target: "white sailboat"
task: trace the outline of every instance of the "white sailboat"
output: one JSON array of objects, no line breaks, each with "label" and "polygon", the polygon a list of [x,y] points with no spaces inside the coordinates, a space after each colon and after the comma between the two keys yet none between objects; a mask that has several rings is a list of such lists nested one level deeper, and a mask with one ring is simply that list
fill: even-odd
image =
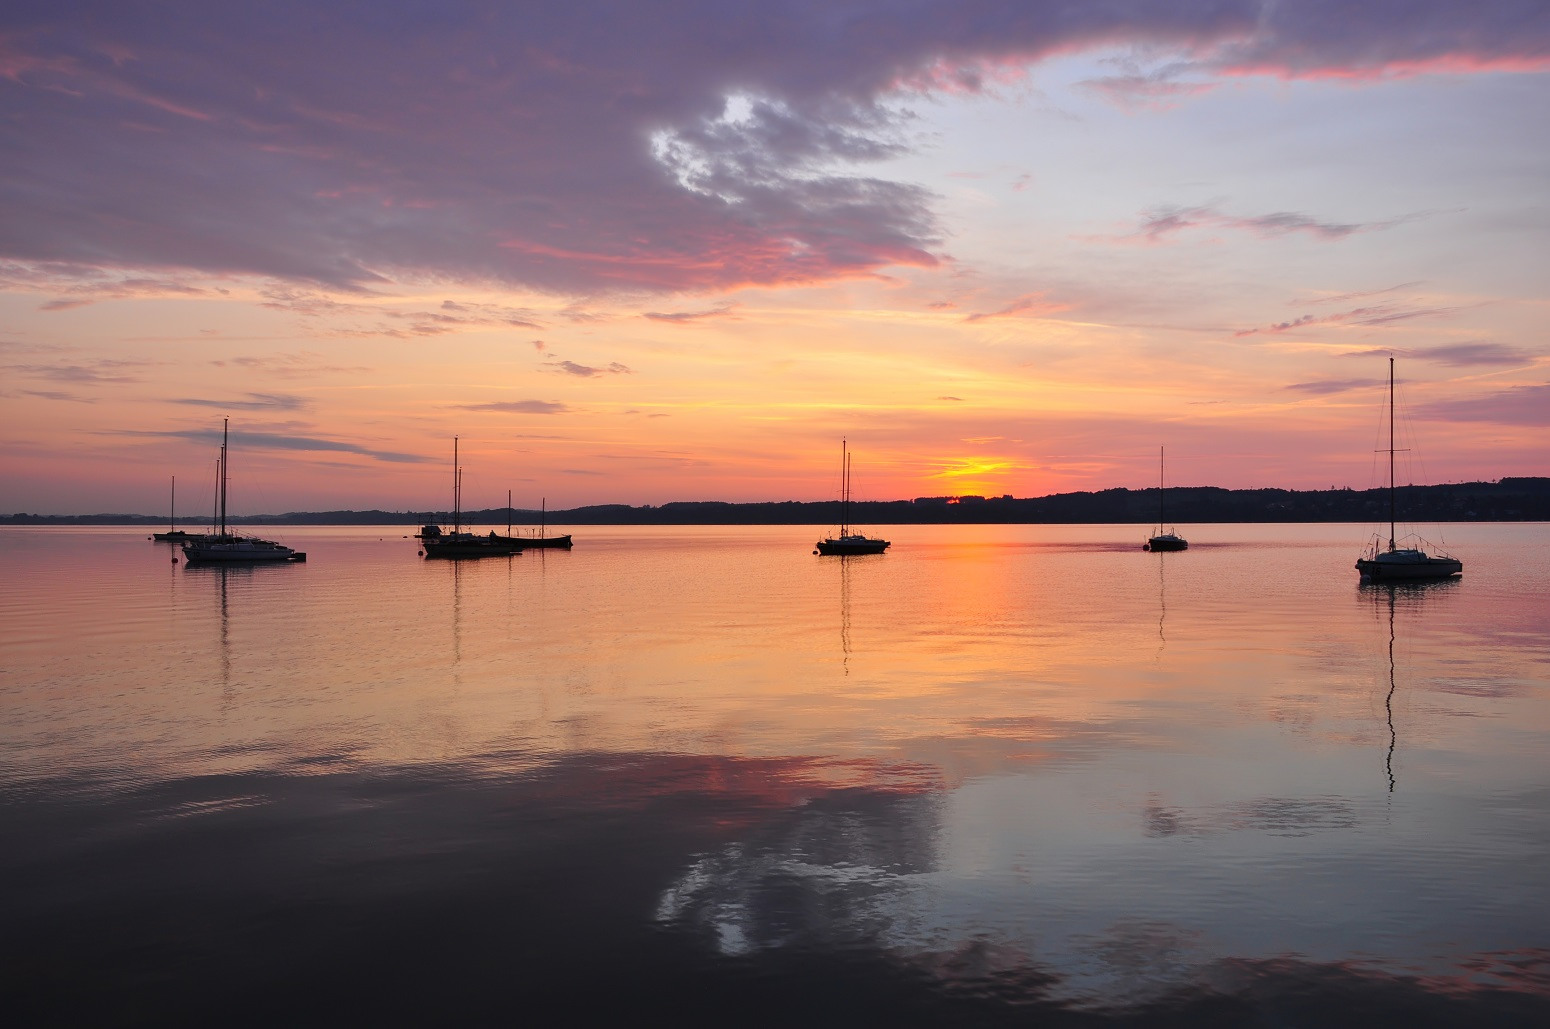
[{"label": "white sailboat", "polygon": [[227,523],[228,439],[229,418],[223,421],[223,434],[218,463],[217,527],[213,533],[202,538],[185,542],[182,549],[188,563],[244,563],[304,561],[307,555],[275,542],[254,537],[247,537],[229,533]]},{"label": "white sailboat", "polygon": [[[1418,545],[1402,547],[1396,543],[1397,504],[1395,483],[1394,410],[1395,383],[1394,358],[1390,356],[1388,402],[1389,424],[1389,487],[1390,527],[1385,547],[1382,535],[1375,535],[1367,553],[1356,561],[1355,566],[1363,580],[1384,582],[1446,579],[1462,573],[1462,561],[1443,553],[1429,554]],[[1417,544],[1424,542],[1415,536]]]},{"label": "white sailboat", "polygon": [[838,535],[817,541],[815,553],[822,555],[848,555],[881,554],[890,546],[890,541],[866,536],[853,530],[849,523],[849,513],[851,493],[850,478],[850,456],[848,452],[848,441],[842,439],[842,517]]}]

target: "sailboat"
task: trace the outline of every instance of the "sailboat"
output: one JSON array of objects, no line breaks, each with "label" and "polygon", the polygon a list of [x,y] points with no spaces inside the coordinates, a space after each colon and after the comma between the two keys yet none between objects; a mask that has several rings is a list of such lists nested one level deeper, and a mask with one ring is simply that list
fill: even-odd
[{"label": "sailboat", "polygon": [[305,561],[306,555],[279,543],[254,537],[243,537],[229,532],[227,522],[228,440],[229,418],[223,420],[223,433],[218,462],[217,524],[214,532],[201,538],[185,541],[182,550],[188,563],[243,563]]},{"label": "sailboat", "polygon": [[847,441],[842,440],[842,517],[838,536],[826,538],[817,542],[815,553],[822,555],[850,555],[881,554],[889,547],[890,541],[866,536],[853,531],[849,523],[849,511],[851,499],[851,483],[850,458]]},{"label": "sailboat", "polygon": [[[546,535],[546,498],[542,498],[541,503],[540,525],[534,536],[516,537],[513,541],[522,548],[572,549],[572,537],[569,533],[551,537]],[[508,519],[512,511],[510,497],[508,492]],[[510,536],[510,528],[508,523],[508,536]]]},{"label": "sailboat", "polygon": [[436,524],[423,525],[417,537],[421,542],[423,555],[427,558],[473,558],[489,556],[508,556],[521,551],[520,542],[509,535],[502,537],[492,531],[483,536],[464,530],[461,525],[461,481],[462,471],[458,459],[458,438],[454,437],[453,527],[449,533]]},{"label": "sailboat", "polygon": [[183,542],[192,540],[203,535],[190,533],[184,530],[177,529],[175,523],[175,476],[171,477],[171,500],[169,508],[169,528],[167,532],[161,532],[153,533],[151,538],[158,542]]},{"label": "sailboat", "polygon": [[1388,402],[1389,424],[1389,483],[1390,529],[1385,547],[1382,535],[1374,535],[1369,551],[1355,562],[1355,567],[1364,581],[1424,580],[1446,579],[1462,573],[1462,561],[1445,554],[1428,554],[1418,546],[1401,548],[1396,542],[1397,501],[1396,496],[1394,431],[1395,359],[1390,356]]},{"label": "sailboat", "polygon": [[1142,546],[1145,551],[1181,551],[1187,549],[1189,543],[1175,531],[1163,532],[1165,487],[1164,483],[1164,447],[1159,447],[1159,516],[1158,531]]}]

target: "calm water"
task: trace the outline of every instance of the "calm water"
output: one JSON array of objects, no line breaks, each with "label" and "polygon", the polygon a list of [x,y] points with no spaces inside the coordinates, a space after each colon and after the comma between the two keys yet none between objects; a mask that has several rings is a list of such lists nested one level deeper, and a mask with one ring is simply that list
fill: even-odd
[{"label": "calm water", "polygon": [[846,559],[812,557],[816,529],[783,527],[580,528],[575,549],[472,562],[423,562],[403,529],[286,528],[309,563],[241,569],[187,568],[135,529],[0,529],[0,928],[0,1000],[25,1022],[65,1024],[586,1023],[659,1016],[684,1024],[1507,1025],[1550,1023],[1550,525],[1448,526],[1464,579],[1414,588],[1360,587],[1352,565],[1366,530],[1350,526],[1191,526],[1188,553],[1143,554],[1136,526],[890,526],[888,555]]}]

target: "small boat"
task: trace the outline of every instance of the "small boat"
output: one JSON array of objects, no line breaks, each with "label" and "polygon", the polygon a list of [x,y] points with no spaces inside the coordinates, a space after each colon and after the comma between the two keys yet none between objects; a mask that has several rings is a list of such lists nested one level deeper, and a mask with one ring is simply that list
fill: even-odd
[{"label": "small boat", "polygon": [[229,533],[227,523],[228,436],[229,418],[223,421],[223,437],[218,459],[217,524],[214,532],[184,540],[182,549],[187,563],[229,563],[300,562],[306,560],[306,555],[277,542]]},{"label": "small boat", "polygon": [[847,441],[842,440],[842,517],[838,535],[817,541],[815,553],[820,555],[839,556],[881,554],[890,546],[890,541],[878,538],[872,538],[853,531],[849,523],[849,511],[851,495],[850,474],[850,458]]},{"label": "small boat", "polygon": [[[1462,561],[1444,553],[1428,554],[1420,545],[1400,547],[1396,542],[1397,498],[1395,482],[1394,411],[1395,382],[1394,357],[1389,357],[1388,411],[1389,417],[1389,475],[1390,527],[1386,545],[1381,535],[1375,535],[1367,552],[1356,561],[1355,566],[1364,582],[1383,582],[1447,579],[1462,574]],[[1426,543],[1418,537],[1413,537],[1418,545]]]},{"label": "small boat", "polygon": [[157,532],[152,534],[151,539],[157,542],[164,542],[181,543],[199,541],[207,539],[210,534],[200,533],[192,533],[176,528],[175,523],[175,476],[173,476],[171,486],[172,503],[169,509],[169,530],[165,532]]},{"label": "small boat", "polygon": [[1165,551],[1181,551],[1188,548],[1188,542],[1174,530],[1164,532],[1162,528],[1164,521],[1164,497],[1165,493],[1164,476],[1164,447],[1159,447],[1159,516],[1158,531],[1143,546],[1143,550],[1156,552]]},{"label": "small boat", "polygon": [[[544,535],[546,516],[546,497],[541,502],[541,516],[540,525],[535,536],[527,537],[514,537],[515,542],[524,549],[531,548],[572,549],[572,536],[567,534],[551,537]],[[510,494],[508,492],[508,519],[511,512]],[[508,536],[512,535],[508,524]]]},{"label": "small boat", "polygon": [[491,556],[510,556],[519,552],[523,548],[509,535],[502,537],[491,531],[485,536],[463,530],[461,523],[461,469],[458,459],[458,438],[454,436],[453,528],[446,532],[437,524],[424,524],[416,537],[421,543],[421,552],[425,558],[475,558]]}]

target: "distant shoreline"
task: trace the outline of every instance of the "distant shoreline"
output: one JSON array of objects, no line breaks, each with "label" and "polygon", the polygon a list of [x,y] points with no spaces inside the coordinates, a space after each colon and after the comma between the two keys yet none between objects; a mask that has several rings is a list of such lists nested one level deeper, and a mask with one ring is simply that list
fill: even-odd
[{"label": "distant shoreline", "polygon": [[[850,521],[865,524],[1034,524],[1157,523],[1158,489],[1116,489],[1062,494],[1036,498],[935,497],[896,501],[862,501],[851,504]],[[1278,489],[1229,490],[1217,487],[1170,487],[1165,495],[1167,523],[1386,522],[1389,506],[1387,488],[1298,491]],[[552,525],[832,524],[840,521],[840,501],[725,502],[687,501],[656,505],[590,505],[567,510],[511,510],[510,522],[526,527],[543,520]],[[1550,521],[1550,477],[1516,477],[1484,482],[1399,487],[1396,492],[1401,519],[1407,522]],[[452,521],[448,511],[345,510],[227,517],[231,525],[417,525]],[[0,525],[105,525],[166,526],[167,516],[128,514],[42,515],[19,513],[0,516]],[[461,513],[465,525],[506,525],[508,509],[501,507]],[[177,524],[193,531],[205,523],[196,518],[181,518]]]}]

